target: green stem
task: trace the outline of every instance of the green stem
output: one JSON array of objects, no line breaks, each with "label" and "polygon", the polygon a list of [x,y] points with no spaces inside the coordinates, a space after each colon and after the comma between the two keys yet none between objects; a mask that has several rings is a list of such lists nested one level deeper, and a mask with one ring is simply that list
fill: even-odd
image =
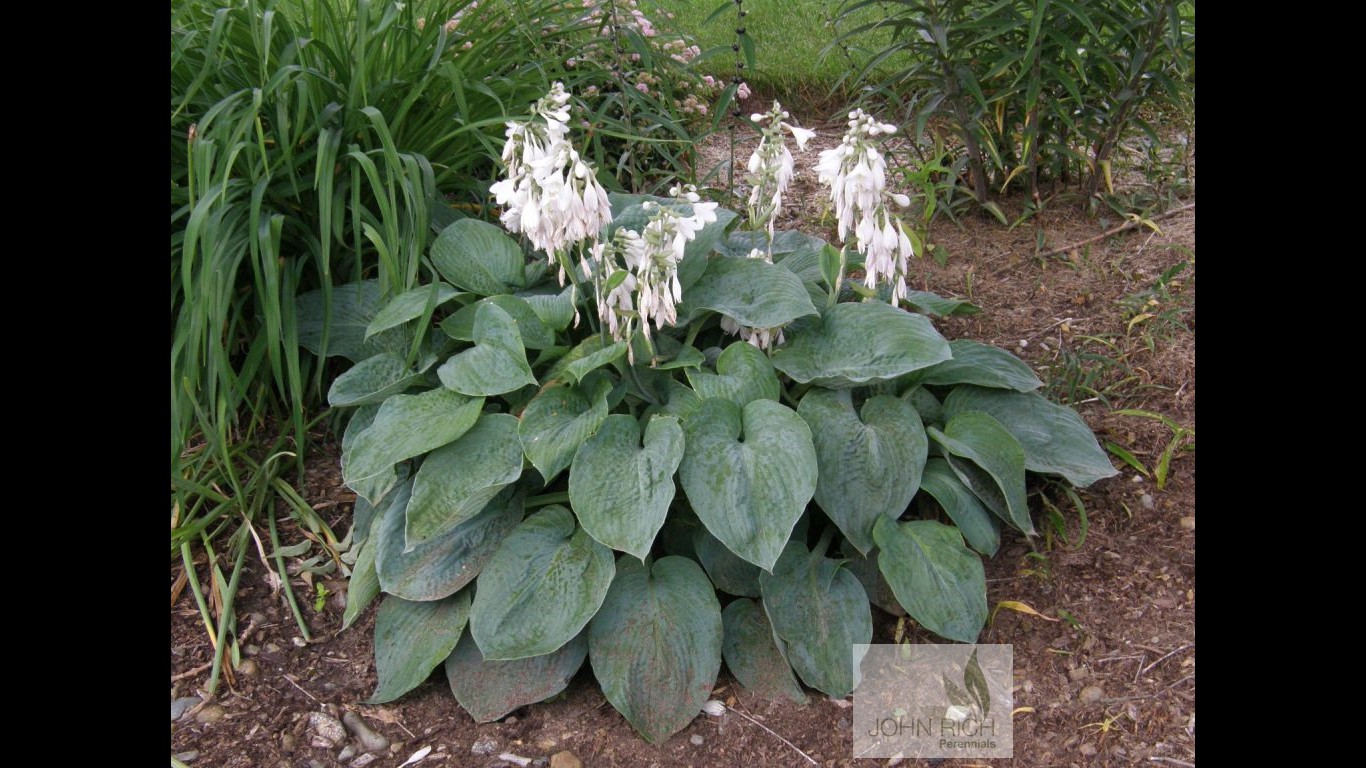
[{"label": "green stem", "polygon": [[222,597],[222,605],[217,628],[218,642],[214,657],[212,670],[207,688],[208,693],[212,695],[215,691],[221,671],[223,660],[229,646],[233,640],[230,624],[235,618],[233,611],[238,585],[245,561],[247,550],[246,541],[247,531],[245,526],[239,529],[239,534],[234,545],[237,549],[237,554],[230,579]]},{"label": "green stem", "polygon": [[300,610],[291,586],[283,556],[280,552],[280,546],[275,514],[273,506],[268,515],[270,537],[273,549],[279,576],[283,585],[286,598],[303,637],[307,641],[311,641],[312,637]]},{"label": "green stem", "polygon": [[825,554],[833,540],[836,529],[832,524],[825,529],[812,551],[812,557],[817,558],[824,557]]},{"label": "green stem", "polygon": [[529,509],[556,504],[567,503],[569,500],[568,492],[557,492],[532,497],[525,500],[524,507]]},{"label": "green stem", "polygon": [[206,603],[193,561],[190,549],[190,543],[187,539],[180,547],[183,563],[189,584],[196,601],[202,620],[209,635],[211,643],[217,643],[211,616],[209,609]]}]

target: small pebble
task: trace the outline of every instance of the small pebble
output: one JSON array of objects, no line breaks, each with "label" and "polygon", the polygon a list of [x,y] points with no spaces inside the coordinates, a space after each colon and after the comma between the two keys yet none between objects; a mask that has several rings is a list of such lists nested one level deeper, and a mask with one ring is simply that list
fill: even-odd
[{"label": "small pebble", "polygon": [[1135,483],[1140,483],[1144,480],[1141,474],[1136,474],[1130,479]]},{"label": "small pebble", "polygon": [[1095,746],[1089,743],[1082,743],[1079,748],[1080,753],[1085,756],[1092,756],[1096,754],[1097,750]]},{"label": "small pebble", "polygon": [[278,654],[281,649],[276,643],[268,642],[263,646],[263,650],[267,653],[274,654]]},{"label": "small pebble", "polygon": [[702,736],[695,734],[690,737],[690,742],[696,746],[700,746],[705,742]]},{"label": "small pebble", "polygon": [[178,698],[172,701],[170,707],[170,719],[173,722],[179,719],[190,709],[201,702],[200,697],[193,696]]},{"label": "small pebble", "polygon": [[518,718],[514,716],[508,716],[503,722],[508,725],[513,725],[518,722]]},{"label": "small pebble", "polygon": [[571,751],[561,751],[552,756],[550,762],[550,768],[582,768],[582,763]]},{"label": "small pebble", "polygon": [[1149,494],[1145,493],[1140,496],[1140,502],[1144,509],[1154,510],[1155,506],[1153,497]]},{"label": "small pebble", "polygon": [[376,755],[369,753],[361,755],[351,762],[352,768],[362,768],[378,759]]},{"label": "small pebble", "polygon": [[354,745],[347,744],[338,755],[337,759],[341,762],[346,762],[357,755],[357,751]]},{"label": "small pebble", "polygon": [[326,766],[320,761],[316,759],[310,759],[308,763],[309,768],[326,768]]},{"label": "small pebble", "polygon": [[249,656],[253,656],[258,654],[261,650],[259,646],[254,644],[249,644],[244,647],[243,651],[245,655]]},{"label": "small pebble", "polygon": [[537,748],[546,752],[555,747],[557,744],[556,740],[549,738],[540,738],[535,743]]},{"label": "small pebble", "polygon": [[196,721],[203,724],[213,723],[222,720],[227,711],[220,705],[211,703],[207,705],[197,713],[195,717]]},{"label": "small pebble", "polygon": [[1180,523],[1181,527],[1186,530],[1194,531],[1196,523],[1194,516],[1181,517]]},{"label": "small pebble", "polygon": [[261,625],[267,622],[267,618],[264,613],[258,612],[252,612],[248,617],[249,623],[252,624]]},{"label": "small pebble", "polygon": [[309,727],[315,735],[310,744],[314,746],[331,748],[346,742],[347,738],[345,729],[340,721],[331,715],[324,712],[310,712],[309,717]]},{"label": "small pebble", "polygon": [[475,741],[471,748],[471,752],[476,755],[486,755],[493,754],[497,748],[497,743],[493,739],[485,737]]},{"label": "small pebble", "polygon": [[295,751],[297,744],[297,740],[293,734],[285,733],[281,738],[281,750],[283,754],[290,755]]},{"label": "small pebble", "polygon": [[342,717],[342,721],[350,732],[356,737],[365,752],[382,752],[389,746],[389,740],[384,736],[371,729],[361,716],[357,712],[347,711]]},{"label": "small pebble", "polygon": [[1079,699],[1084,703],[1092,703],[1098,701],[1104,697],[1103,689],[1099,686],[1091,685],[1083,688],[1079,694]]},{"label": "small pebble", "polygon": [[175,759],[188,764],[198,758],[199,754],[198,750],[190,750],[174,755]]},{"label": "small pebble", "polygon": [[549,765],[549,759],[545,757],[538,757],[530,764],[535,768],[547,768]]},{"label": "small pebble", "polygon": [[252,659],[248,658],[241,661],[236,670],[243,676],[255,676],[259,671],[259,665]]},{"label": "small pebble", "polygon": [[1088,669],[1084,666],[1071,669],[1067,672],[1069,677],[1073,682],[1078,682],[1085,679],[1088,675]]},{"label": "small pebble", "polygon": [[307,643],[303,638],[298,636],[291,637],[292,644],[297,647],[300,648],[306,647]]}]

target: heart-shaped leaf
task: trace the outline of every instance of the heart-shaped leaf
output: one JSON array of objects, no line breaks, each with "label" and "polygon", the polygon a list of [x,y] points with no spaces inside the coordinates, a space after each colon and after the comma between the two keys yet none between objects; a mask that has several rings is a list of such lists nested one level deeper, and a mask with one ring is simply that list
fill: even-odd
[{"label": "heart-shaped leaf", "polygon": [[465,633],[445,663],[446,675],[453,694],[460,705],[480,724],[495,721],[522,706],[542,701],[556,695],[565,689],[586,658],[588,645],[585,631],[553,653],[510,661],[486,661],[469,633]]},{"label": "heart-shaped leaf", "polygon": [[760,580],[764,608],[778,638],[785,643],[785,650],[791,665],[806,684],[836,698],[847,696],[857,684],[855,644],[870,644],[872,637],[871,613],[867,595],[856,577],[836,561],[808,551],[801,543],[794,541],[787,546],[772,572],[761,575]]},{"label": "heart-shaped leaf", "polygon": [[920,486],[936,500],[954,522],[969,545],[975,550],[989,557],[995,555],[1000,545],[1000,529],[998,519],[985,508],[977,497],[961,481],[945,459],[936,457],[927,462]]},{"label": "heart-shaped leaf", "polygon": [[[385,497],[399,482],[398,472],[394,466],[390,466],[386,469],[361,481],[346,481],[346,485],[358,494],[358,499],[354,516],[360,532],[368,532],[368,528],[359,525],[361,518],[383,502]],[[360,435],[369,429],[378,413],[380,406],[375,403],[358,407],[348,422],[342,438],[342,457],[341,461],[344,479],[351,473],[349,469],[354,459],[354,446]]]},{"label": "heart-shaped leaf", "polygon": [[356,484],[388,471],[397,463],[450,443],[474,425],[483,407],[483,397],[471,398],[444,387],[414,395],[393,395],[384,401],[368,429],[357,435],[351,449],[344,458],[344,478],[348,486],[355,488]]},{"label": "heart-shaped leaf", "polygon": [[761,605],[753,600],[742,598],[729,603],[722,613],[724,633],[722,653],[727,667],[741,684],[763,698],[774,699],[784,698],[805,705],[807,698],[793,674],[792,668],[775,641],[772,627]]},{"label": "heart-shaped leaf", "polygon": [[890,379],[950,359],[950,347],[926,318],[879,302],[840,303],[826,311],[821,320],[802,332],[790,334],[786,345],[774,351],[772,360],[773,366],[800,383],[813,383],[830,388],[846,388]]},{"label": "heart-shaped leaf", "polygon": [[897,601],[894,594],[879,570],[876,561],[876,548],[866,556],[858,552],[856,548],[846,542],[842,548],[845,559],[844,567],[856,576],[868,596],[871,604],[894,616],[905,616],[906,612]]},{"label": "heart-shaped leaf", "polygon": [[543,324],[553,331],[562,331],[569,327],[575,315],[574,300],[575,288],[571,285],[565,287],[558,293],[533,292],[521,293],[516,295],[529,305]]},{"label": "heart-shaped leaf", "polygon": [[955,315],[970,315],[980,313],[980,308],[964,300],[946,298],[930,292],[914,290],[908,290],[903,301],[922,312],[943,317]]},{"label": "heart-shaped leaf", "polygon": [[464,307],[441,322],[441,329],[446,335],[459,341],[476,341],[475,327],[479,309],[488,304],[494,304],[507,313],[515,322],[523,346],[527,349],[545,349],[555,345],[555,337],[553,331],[545,325],[533,307],[523,298],[507,295],[497,295],[480,300]]},{"label": "heart-shaped leaf", "polygon": [[478,515],[447,533],[405,552],[405,511],[411,498],[413,482],[406,482],[393,491],[376,529],[378,548],[376,555],[376,571],[382,588],[387,593],[411,600],[437,600],[454,593],[476,578],[506,536],[521,522],[524,512],[522,495],[509,489],[493,499]]},{"label": "heart-shaped leaf", "polygon": [[942,404],[936,396],[921,386],[915,386],[902,393],[901,398],[909,403],[914,407],[921,418],[923,425],[934,425],[942,427],[945,421]]},{"label": "heart-shaped leaf", "polygon": [[469,617],[470,599],[466,591],[439,601],[408,601],[390,595],[385,597],[377,614],[374,643],[378,686],[366,704],[380,704],[395,700],[426,680],[433,669],[451,654]]},{"label": "heart-shaped leaf", "polygon": [[536,383],[526,359],[521,337],[515,319],[496,304],[487,303],[479,306],[476,313],[473,333],[475,346],[451,357],[438,370],[438,375],[445,388],[471,396],[482,396],[503,394]]},{"label": "heart-shaped leaf", "polygon": [[354,406],[381,403],[390,396],[404,391],[424,379],[421,375],[410,370],[402,358],[382,352],[358,363],[335,379],[328,393],[328,403],[334,407]]},{"label": "heart-shaped leaf", "polygon": [[608,701],[651,743],[659,743],[688,725],[708,698],[720,668],[723,630],[720,606],[711,583],[696,562],[677,556],[664,557],[650,566],[623,555],[618,564],[617,573],[601,609],[589,627],[589,649],[592,669]]},{"label": "heart-shaped leaf", "polygon": [[817,463],[809,428],[795,412],[771,400],[754,400],[741,409],[727,399],[708,399],[685,421],[686,451],[678,475],[692,507],[709,531],[739,556],[767,570],[773,568],[793,527],[815,492]]},{"label": "heart-shaped leaf", "polygon": [[558,474],[569,465],[579,448],[601,425],[608,415],[607,395],[611,386],[604,382],[599,385],[591,400],[573,386],[549,386],[529,402],[522,414],[519,429],[520,442],[527,457],[541,474],[546,484],[551,483]]},{"label": "heart-shaped leaf", "polygon": [[381,589],[376,569],[375,557],[378,546],[376,539],[368,537],[365,542],[357,545],[356,558],[346,590],[346,606],[344,610],[342,629],[346,629],[354,623],[373,599],[379,595]]},{"label": "heart-shaped leaf", "polygon": [[1028,535],[1035,534],[1026,499],[1024,450],[1010,432],[991,416],[983,412],[971,411],[951,417],[943,432],[931,426],[926,433],[945,450],[948,463],[963,483],[996,514]]},{"label": "heart-shaped leaf", "polygon": [[326,356],[344,356],[355,363],[383,352],[405,355],[413,338],[412,328],[397,327],[367,338],[367,329],[382,305],[383,293],[377,280],[369,280],[308,292],[297,297],[295,306],[298,344],[318,356],[324,355],[324,337],[326,337]]},{"label": "heart-shaped leaf", "polygon": [[776,374],[766,355],[751,344],[732,343],[717,357],[715,374],[699,369],[687,369],[686,375],[692,388],[700,398],[725,398],[742,408],[753,400],[766,399],[778,402],[781,386]]},{"label": "heart-shaped leaf", "polygon": [[900,523],[890,520],[879,520],[874,530],[874,537],[880,550],[878,557],[879,568],[901,604],[911,616],[928,629],[943,637],[965,643],[975,643],[988,615],[983,564],[979,556],[967,548],[958,529],[933,521],[923,520]]},{"label": "heart-shaped leaf", "polygon": [[546,381],[559,380],[579,384],[587,374],[622,357],[627,352],[628,344],[622,341],[605,344],[602,335],[593,335],[578,345],[558,361],[546,376]]},{"label": "heart-shaped leaf", "polygon": [[928,452],[928,441],[918,414],[910,405],[895,397],[875,396],[864,403],[861,416],[855,411],[849,390],[835,391],[817,388],[808,392],[799,405],[798,413],[809,425],[815,446],[819,471],[815,500],[860,551],[867,554],[873,547],[872,525],[880,517],[896,518],[904,511],[917,491]]},{"label": "heart-shaped leaf", "polygon": [[407,508],[406,542],[408,550],[443,535],[477,515],[502,490],[516,481],[522,473],[523,458],[518,436],[518,420],[511,415],[484,413],[474,426],[454,441],[428,455],[415,477],[411,500]]},{"label": "heart-shaped leaf", "polygon": [[574,515],[562,506],[550,506],[529,517],[508,536],[478,577],[477,592],[471,611],[471,632],[486,660],[513,660],[551,653],[573,639],[599,609],[614,576],[613,553],[576,526]]},{"label": "heart-shaped leaf", "polygon": [[1118,474],[1101,448],[1091,430],[1074,410],[1052,403],[1036,393],[1023,394],[961,385],[953,390],[945,402],[945,416],[950,417],[974,410],[990,414],[1018,440],[1025,453],[1025,468],[1031,471],[1061,475],[1077,487],[1086,487],[1099,480]]},{"label": "heart-shaped leaf", "polygon": [[629,415],[608,415],[596,433],[579,448],[571,466],[568,491],[571,504],[582,526],[594,539],[611,548],[627,552],[643,560],[648,555],[655,537],[662,526],[675,493],[673,477],[684,455],[684,434],[676,419],[668,416],[652,417],[646,428],[642,447],[639,426]]},{"label": "heart-shaped leaf", "polygon": [[1021,392],[1029,392],[1041,387],[1042,383],[1026,363],[1009,352],[990,345],[970,340],[957,340],[950,342],[953,358],[919,372],[919,382],[928,385],[950,385],[966,383]]},{"label": "heart-shaped leaf", "polygon": [[737,556],[699,524],[694,534],[693,543],[696,558],[703,566],[709,577],[719,590],[735,595],[757,598],[760,594],[758,578],[762,572],[759,567]]},{"label": "heart-shaped leaf", "polygon": [[684,295],[684,303],[679,312],[680,318],[693,316],[699,310],[713,310],[728,316],[742,325],[763,328],[778,327],[804,315],[816,315],[817,311],[801,281],[792,271],[761,259],[716,257],[710,260],[706,270]]},{"label": "heart-shaped leaf", "polygon": [[367,327],[366,332],[367,339],[381,332],[422,317],[429,307],[432,309],[465,294],[442,282],[437,282],[407,291],[394,298],[381,309]]},{"label": "heart-shaped leaf", "polygon": [[523,267],[525,258],[518,244],[498,226],[472,218],[458,220],[445,228],[431,245],[432,262],[442,277],[459,288],[484,296],[513,292],[522,286],[524,278]]}]

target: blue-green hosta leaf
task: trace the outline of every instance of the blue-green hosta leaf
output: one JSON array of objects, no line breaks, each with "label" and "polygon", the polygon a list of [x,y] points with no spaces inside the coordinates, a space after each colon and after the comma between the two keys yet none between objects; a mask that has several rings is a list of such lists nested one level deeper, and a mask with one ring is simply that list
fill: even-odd
[{"label": "blue-green hosta leaf", "polygon": [[1042,383],[1026,363],[1009,352],[987,344],[969,340],[956,340],[949,343],[954,357],[920,372],[919,380],[921,384],[934,385],[974,384],[994,388],[1028,392],[1041,387]]},{"label": "blue-green hosta leaf", "polygon": [[381,309],[367,327],[366,334],[367,339],[381,332],[421,317],[427,309],[429,302],[433,309],[464,294],[446,283],[437,282],[410,290],[394,298]]},{"label": "blue-green hosta leaf", "polygon": [[676,417],[652,416],[645,430],[643,448],[639,426],[628,414],[609,415],[595,434],[580,446],[571,465],[568,491],[571,504],[582,526],[594,539],[611,548],[627,552],[642,560],[648,555],[655,536],[663,525],[675,492],[673,477],[684,455],[684,435]]},{"label": "blue-green hosta leaf", "polygon": [[450,443],[474,425],[483,407],[483,397],[472,398],[445,388],[439,388],[415,395],[393,395],[384,401],[369,428],[358,434],[343,464],[344,478],[348,486],[356,489],[356,484],[392,470],[397,463]]},{"label": "blue-green hosta leaf", "polygon": [[689,383],[699,398],[724,398],[742,407],[755,400],[765,399],[777,402],[780,396],[781,386],[776,374],[766,355],[751,344],[737,342],[729,345],[716,361],[716,374],[700,369],[688,369],[686,373]]},{"label": "blue-green hosta leaf", "polygon": [[439,367],[437,373],[445,388],[471,396],[483,396],[503,394],[537,383],[526,360],[521,337],[515,319],[496,304],[483,304],[477,309],[473,333],[475,346],[453,356]]},{"label": "blue-green hosta leaf", "polygon": [[356,557],[346,591],[346,606],[344,611],[342,629],[346,629],[354,623],[373,599],[379,595],[381,589],[376,569],[376,554],[378,547],[377,537],[368,537],[365,541],[357,546]]},{"label": "blue-green hosta leaf", "polygon": [[454,593],[476,578],[504,539],[521,522],[524,511],[522,494],[509,489],[493,499],[478,515],[444,535],[405,551],[405,511],[410,501],[413,483],[407,482],[395,489],[374,534],[377,538],[376,571],[382,588],[387,593],[412,600],[435,600]]},{"label": "blue-green hosta leaf", "polygon": [[591,400],[573,386],[550,386],[538,394],[524,409],[519,428],[519,438],[526,456],[541,474],[546,484],[550,484],[562,470],[569,466],[577,450],[601,425],[608,415],[607,395],[610,390],[610,384],[601,383]]},{"label": "blue-green hosta leaf", "polygon": [[936,396],[921,386],[914,386],[902,393],[901,398],[909,403],[914,407],[921,418],[923,425],[934,425],[942,427],[945,421],[942,404]]},{"label": "blue-green hosta leaf", "polygon": [[660,412],[676,416],[683,422],[701,405],[702,400],[692,389],[672,378],[668,378],[665,383],[665,396],[660,407]]},{"label": "blue-green hosta leaf", "polygon": [[761,328],[771,328],[783,325],[801,316],[818,314],[800,278],[789,270],[761,259],[717,257],[711,260],[705,272],[685,293],[683,305],[679,310],[679,318],[694,316],[698,310],[713,310],[729,316],[742,325]]},{"label": "blue-green hosta leaf", "polygon": [[880,517],[896,518],[906,509],[918,488],[929,448],[924,427],[914,408],[896,397],[877,396],[865,401],[861,414],[855,411],[849,390],[814,389],[807,392],[797,411],[811,429],[820,473],[814,499],[860,552],[867,553],[873,548],[872,525]]},{"label": "blue-green hosta leaf", "polygon": [[564,287],[559,293],[529,292],[516,295],[529,305],[544,325],[554,331],[562,331],[569,327],[575,315],[574,300],[574,285]]},{"label": "blue-green hosta leaf", "polygon": [[525,520],[505,540],[479,576],[476,595],[471,611],[471,632],[486,660],[513,660],[551,653],[573,639],[599,610],[615,573],[611,551],[577,527],[573,513],[558,505],[545,508]]},{"label": "blue-green hosta leaf", "polygon": [[588,646],[586,632],[582,632],[556,652],[539,656],[509,661],[486,661],[469,633],[465,633],[444,665],[449,685],[458,703],[480,724],[495,721],[522,706],[542,701],[563,691],[585,660]]},{"label": "blue-green hosta leaf", "polygon": [[913,306],[919,311],[938,316],[945,317],[953,315],[970,315],[980,313],[980,308],[965,300],[951,299],[945,298],[933,293],[909,289],[903,301]]},{"label": "blue-green hosta leaf", "polygon": [[329,305],[331,310],[330,324],[327,329],[327,356],[344,356],[356,363],[384,351],[404,356],[413,337],[411,329],[399,327],[368,337],[366,333],[369,325],[380,308],[383,297],[378,281],[371,280],[332,287],[330,302],[321,289],[302,294],[296,298],[296,318],[299,345],[319,356],[323,355],[324,323]]},{"label": "blue-green hosta leaf", "polygon": [[759,577],[762,572],[760,568],[734,554],[721,542],[708,532],[704,526],[698,525],[693,537],[693,542],[696,558],[702,565],[717,589],[735,595],[750,597],[760,596]]},{"label": "blue-green hosta leaf", "polygon": [[[804,283],[814,283],[821,279],[819,257],[826,244],[823,240],[795,230],[776,232],[771,245],[773,262],[796,274]],[[735,231],[731,233],[726,241],[718,244],[716,250],[725,256],[745,258],[755,249],[769,250],[768,236],[766,232]]]},{"label": "blue-green hosta leaf", "polygon": [[335,379],[328,393],[329,404],[334,407],[355,406],[381,403],[391,395],[400,393],[422,381],[424,377],[408,368],[401,357],[385,353],[381,353],[358,363]]},{"label": "blue-green hosta leaf", "polygon": [[984,412],[972,411],[958,414],[949,419],[943,432],[931,426],[927,431],[928,435],[944,449],[949,464],[959,478],[990,510],[1028,535],[1036,533],[1027,506],[1025,480],[1025,453],[1019,442],[1000,422]]},{"label": "blue-green hosta leaf", "polygon": [[966,546],[959,531],[954,527],[927,520],[898,523],[892,520],[880,520],[874,530],[874,536],[879,548],[878,565],[900,603],[915,620],[942,637],[966,643],[975,643],[988,615],[984,568],[980,557]]},{"label": "blue-green hosta leaf", "polygon": [[425,681],[435,667],[448,657],[455,646],[469,617],[470,599],[466,591],[438,601],[408,601],[390,595],[385,597],[377,614],[374,643],[378,687],[366,704],[380,704],[395,700]]},{"label": "blue-green hosta leaf", "polygon": [[628,345],[625,341],[618,341],[604,345],[603,336],[595,334],[582,342],[563,357],[558,360],[545,377],[546,381],[559,380],[578,384],[591,372],[620,358],[626,354]]},{"label": "blue-green hosta leaf", "polygon": [[498,295],[479,300],[462,308],[441,322],[441,329],[450,337],[459,341],[471,342],[476,340],[475,330],[476,320],[479,310],[487,304],[494,304],[507,313],[514,319],[523,346],[527,349],[545,349],[555,345],[554,332],[543,323],[540,317],[525,299],[508,295]]},{"label": "blue-green hosta leaf", "polygon": [[817,462],[809,428],[795,412],[771,400],[754,400],[741,409],[727,399],[707,399],[685,421],[686,450],[679,474],[682,486],[695,512],[711,533],[742,558],[767,570],[772,568],[796,522],[816,491]]},{"label": "blue-green hosta leaf", "polygon": [[498,226],[472,218],[458,220],[444,229],[432,244],[430,255],[437,271],[449,282],[462,289],[484,296],[514,292],[523,285],[525,257],[517,243]]},{"label": "blue-green hosta leaf", "polygon": [[517,437],[518,420],[512,415],[486,413],[466,432],[454,441],[432,452],[423,462],[415,477],[411,500],[406,511],[406,540],[409,549],[441,536],[477,515],[500,492],[521,477],[523,464],[521,447]]},{"label": "blue-green hosta leaf", "polygon": [[[357,526],[365,514],[372,511],[377,506],[381,505],[386,496],[400,481],[396,468],[391,465],[385,470],[361,481],[346,481],[347,486],[357,493],[358,499],[354,515]],[[349,474],[347,469],[353,462],[355,441],[372,425],[380,407],[377,403],[358,407],[347,424],[342,441],[342,465],[344,478]],[[368,534],[368,527],[360,527],[363,536]]]},{"label": "blue-green hosta leaf", "polygon": [[774,351],[772,360],[773,366],[800,383],[813,383],[830,388],[846,388],[890,379],[950,359],[950,347],[924,316],[913,314],[879,302],[839,303],[825,312],[820,321],[807,330],[790,334],[786,345]]},{"label": "blue-green hosta leaf", "polygon": [[978,411],[990,414],[1016,438],[1024,449],[1026,470],[1061,475],[1076,487],[1086,487],[1099,480],[1118,474],[1088,426],[1074,410],[1052,403],[1036,393],[1025,394],[986,389],[970,386],[959,386],[950,393],[945,403],[945,415],[949,417],[971,411]]},{"label": "blue-green hosta leaf", "polygon": [[723,630],[720,606],[711,583],[696,562],[677,556],[665,557],[648,566],[623,555],[607,598],[589,626],[589,649],[592,669],[608,701],[651,743],[657,744],[690,724],[708,698],[720,668]]},{"label": "blue-green hosta leaf", "polygon": [[998,520],[962,482],[944,458],[934,458],[927,462],[920,486],[937,501],[959,529],[967,543],[975,550],[989,557],[995,555],[1000,545],[1000,528]]},{"label": "blue-green hosta leaf", "polygon": [[722,653],[727,667],[740,683],[759,696],[773,700],[785,698],[799,704],[806,704],[807,697],[794,677],[792,667],[776,643],[772,627],[761,605],[753,600],[742,598],[729,603],[722,613],[724,633]]},{"label": "blue-green hosta leaf", "polygon": [[878,568],[876,560],[877,550],[876,548],[867,555],[860,554],[852,545],[846,542],[842,549],[845,559],[844,567],[856,576],[867,594],[871,603],[889,614],[896,616],[906,616],[906,611],[898,602],[890,587]]},{"label": "blue-green hosta leaf", "polygon": [[848,695],[857,684],[853,645],[870,643],[872,638],[871,612],[867,595],[857,578],[837,561],[810,552],[799,542],[794,541],[787,546],[771,573],[761,574],[760,581],[764,608],[778,638],[784,642],[788,660],[804,683],[838,699]]}]

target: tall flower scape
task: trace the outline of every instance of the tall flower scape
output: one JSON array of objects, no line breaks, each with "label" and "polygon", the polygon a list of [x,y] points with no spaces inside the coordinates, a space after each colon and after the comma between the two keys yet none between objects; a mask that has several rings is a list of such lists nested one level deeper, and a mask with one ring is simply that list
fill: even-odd
[{"label": "tall flower scape", "polygon": [[[677,324],[677,305],[683,298],[677,270],[686,246],[706,224],[716,221],[717,203],[702,202],[694,186],[676,186],[669,191],[676,204],[645,203],[652,215],[642,231],[619,227],[608,241],[601,240],[602,230],[611,220],[610,204],[591,164],[581,158],[568,139],[569,95],[559,81],[535,106],[530,122],[508,122],[502,159],[508,175],[490,188],[498,204],[505,207],[500,220],[509,231],[523,234],[556,265],[562,286],[570,269],[592,284],[599,320],[615,340],[627,340],[639,328],[649,343],[651,322],[656,330]],[[896,128],[857,110],[849,114],[849,129],[839,147],[821,152],[814,170],[829,189],[842,244],[854,233],[856,251],[863,256],[868,289],[890,283],[892,305],[905,297],[909,258],[916,255],[900,217],[892,215],[888,202],[905,207],[910,198],[886,191],[886,162],[878,148],[878,137],[894,134]],[[785,193],[795,173],[794,157],[784,142],[784,131],[791,133],[801,151],[816,132],[786,122],[788,114],[776,100],[770,112],[750,116],[761,129],[761,142],[746,164],[751,191],[748,201],[749,225],[768,234],[768,248],[752,250],[750,257],[772,261],[772,240]],[[723,315],[722,328],[763,350],[783,341],[782,328],[751,328]]]}]

